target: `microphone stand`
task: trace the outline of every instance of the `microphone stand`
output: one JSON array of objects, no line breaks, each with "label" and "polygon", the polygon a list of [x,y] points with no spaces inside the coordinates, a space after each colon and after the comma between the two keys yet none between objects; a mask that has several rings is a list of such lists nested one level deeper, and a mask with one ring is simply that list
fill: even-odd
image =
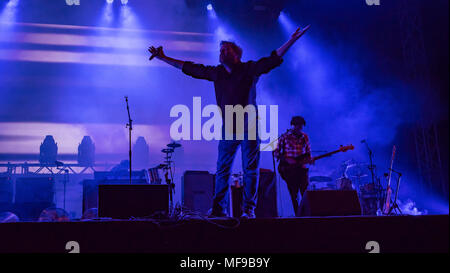
[{"label": "microphone stand", "polygon": [[68,169],[65,166],[64,168],[64,163],[57,161],[54,163],[56,164],[56,168],[61,171],[64,171],[63,188],[63,208],[65,211],[66,207],[65,205],[66,203],[66,185],[69,179]]},{"label": "microphone stand", "polygon": [[129,106],[128,101],[128,96],[125,96],[126,103],[127,107],[128,117],[129,120],[127,124],[126,123],[126,128],[130,129],[129,130],[129,174],[130,184],[132,184],[132,143],[131,139],[132,131],[132,120],[130,114]]},{"label": "microphone stand", "polygon": [[369,154],[369,158],[370,162],[369,169],[371,172],[372,180],[372,184],[375,184],[374,168],[373,161],[373,153],[371,149],[369,147],[366,140],[365,142],[364,140],[364,142]]},{"label": "microphone stand", "polygon": [[[369,167],[370,173],[371,171],[372,184],[375,185],[375,176],[374,171],[375,167],[373,163],[373,153],[368,144],[366,140],[363,140],[364,143],[367,149],[368,150],[370,163]],[[382,189],[381,184],[379,179],[377,179],[377,183],[378,181],[376,188],[378,202],[377,200],[377,206],[380,207],[381,196],[381,191]]]}]

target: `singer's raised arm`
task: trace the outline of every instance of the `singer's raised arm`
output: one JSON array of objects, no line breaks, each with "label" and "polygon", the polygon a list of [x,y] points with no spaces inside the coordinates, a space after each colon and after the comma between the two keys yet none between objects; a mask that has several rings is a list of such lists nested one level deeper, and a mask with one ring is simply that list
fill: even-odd
[{"label": "singer's raised arm", "polygon": [[183,61],[166,56],[163,51],[162,47],[154,48],[152,45],[149,49],[149,51],[152,55],[149,59],[157,58],[177,68],[182,70],[182,72],[197,79],[205,79],[211,81],[215,81],[217,77],[217,66],[206,66],[201,64],[197,64],[189,61]]},{"label": "singer's raised arm", "polygon": [[151,61],[152,57],[155,57],[167,63],[168,64],[173,66],[181,70],[184,64],[184,61],[172,58],[165,55],[161,46],[159,49],[152,46],[147,50],[153,55],[150,58]]}]

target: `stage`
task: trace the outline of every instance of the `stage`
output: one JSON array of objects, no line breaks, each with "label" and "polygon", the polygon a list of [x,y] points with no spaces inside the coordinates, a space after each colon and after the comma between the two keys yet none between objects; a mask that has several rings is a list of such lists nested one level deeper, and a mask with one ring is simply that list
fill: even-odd
[{"label": "stage", "polygon": [[231,218],[209,219],[198,217],[193,217],[176,220],[101,220],[58,222],[17,222],[0,224],[0,253],[68,253],[71,248],[66,249],[66,244],[71,241],[75,241],[81,253],[157,253],[224,254],[330,253],[368,253],[372,248],[366,245],[371,241],[375,241],[379,248],[379,253],[448,253],[449,239],[449,215],[428,215],[424,216],[380,216],[376,217],[362,216],[334,217],[275,218],[246,219],[240,220]]}]

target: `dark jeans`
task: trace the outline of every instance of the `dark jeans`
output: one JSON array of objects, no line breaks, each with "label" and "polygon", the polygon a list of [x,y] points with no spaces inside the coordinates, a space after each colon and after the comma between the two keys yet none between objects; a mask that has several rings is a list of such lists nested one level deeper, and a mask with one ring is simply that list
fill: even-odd
[{"label": "dark jeans", "polygon": [[299,216],[298,208],[299,206],[299,197],[298,195],[299,191],[302,197],[307,188],[309,183],[308,170],[307,168],[303,168],[294,166],[287,168],[286,173],[284,178],[287,184],[293,206],[294,211],[296,216]]},{"label": "dark jeans", "polygon": [[229,180],[231,172],[231,169],[238,147],[241,146],[242,157],[243,179],[244,188],[243,191],[243,211],[253,213],[257,202],[258,176],[258,170],[260,154],[259,147],[260,141],[258,137],[257,140],[220,140],[218,150],[217,170],[215,184],[215,190],[212,213],[217,214],[226,213],[226,209],[228,204],[229,188]]}]

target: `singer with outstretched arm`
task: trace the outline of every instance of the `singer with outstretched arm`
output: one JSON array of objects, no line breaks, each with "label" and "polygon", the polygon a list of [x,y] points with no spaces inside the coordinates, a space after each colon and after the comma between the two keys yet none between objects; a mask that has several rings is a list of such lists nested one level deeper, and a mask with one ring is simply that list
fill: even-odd
[{"label": "singer with outstretched arm", "polygon": [[[246,107],[248,105],[256,106],[256,84],[260,75],[267,73],[282,63],[282,58],[287,51],[309,28],[308,26],[303,29],[299,28],[293,33],[288,41],[276,50],[272,51],[271,55],[254,61],[241,62],[242,49],[233,42],[227,41],[221,41],[220,48],[219,65],[213,66],[198,64],[188,61],[183,61],[166,56],[161,46],[157,48],[150,46],[148,50],[152,55],[150,59],[155,57],[179,69],[184,73],[195,78],[208,80],[214,82],[216,101],[222,112],[222,119],[224,119],[225,105]],[[227,216],[226,212],[228,185],[232,164],[238,147],[241,146],[244,189],[243,211],[242,218],[254,218],[257,199],[259,154],[259,136],[255,140],[249,139],[244,130],[244,140],[234,139],[230,140],[222,138],[219,143],[214,199],[210,216],[215,217],[223,217]],[[224,127],[221,132],[224,134]]]}]

